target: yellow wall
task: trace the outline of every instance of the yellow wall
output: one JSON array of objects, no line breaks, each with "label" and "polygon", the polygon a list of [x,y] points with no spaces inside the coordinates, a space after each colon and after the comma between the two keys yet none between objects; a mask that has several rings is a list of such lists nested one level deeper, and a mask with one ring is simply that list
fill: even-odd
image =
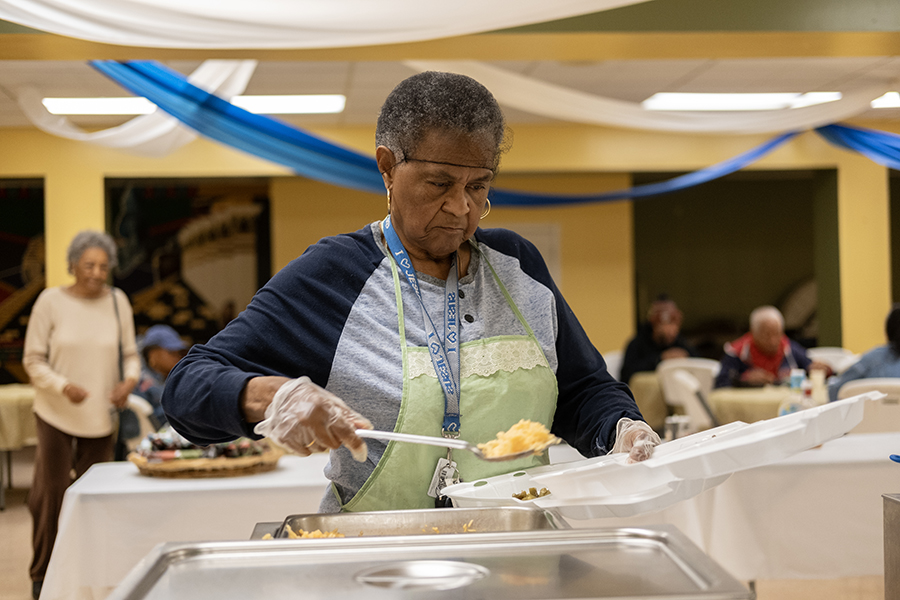
[{"label": "yellow wall", "polygon": [[838,172],[838,214],[843,346],[859,353],[885,343],[884,322],[891,305],[890,206],[887,169],[857,155],[846,155],[841,162],[843,166]]},{"label": "yellow wall", "polygon": [[270,195],[272,250],[272,272],[280,269],[303,252],[308,247],[324,237],[357,230],[367,224],[384,217],[386,213],[386,197],[337,187],[297,177],[276,177],[271,180]]},{"label": "yellow wall", "polygon": [[[273,234],[273,266],[280,267],[322,236],[353,229],[384,214],[384,197],[342,190],[288,176],[285,169],[200,139],[162,159],[140,158],[121,152],[55,138],[33,129],[0,130],[0,178],[45,177],[48,285],[65,284],[65,248],[74,233],[84,227],[104,228],[102,180],[107,177],[185,177],[276,176],[272,183]],[[700,168],[730,157],[768,139],[768,135],[726,137],[639,132],[584,126],[516,126],[513,148],[504,159],[499,185],[557,192],[599,191],[628,186],[627,172],[636,171],[682,171]],[[833,148],[813,133],[806,133],[753,166],[761,169],[834,168],[838,171],[843,333],[845,346],[859,352],[883,342],[882,322],[890,304],[890,264],[887,225],[887,170],[851,153]],[[630,333],[633,320],[631,205],[626,203],[547,210],[497,210],[496,220],[532,220],[562,224],[564,292],[600,350],[618,349]],[[319,134],[364,151],[372,152],[371,128],[321,129]],[[582,172],[584,178],[564,174]]]}]

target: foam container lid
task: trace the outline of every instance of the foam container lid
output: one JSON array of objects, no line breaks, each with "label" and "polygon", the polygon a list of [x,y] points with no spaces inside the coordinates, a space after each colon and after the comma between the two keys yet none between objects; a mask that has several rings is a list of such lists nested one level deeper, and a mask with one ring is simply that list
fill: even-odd
[{"label": "foam container lid", "polygon": [[[877,400],[884,396],[879,392],[868,392],[850,398],[755,423],[734,422],[658,445],[650,459],[629,465],[625,452],[536,468],[449,486],[443,491],[459,507],[530,505],[556,510],[570,519],[631,516],[661,509],[694,496],[725,481],[732,473],[774,463],[847,433],[862,420],[866,401]],[[532,487],[549,489],[550,495],[527,501],[519,500],[511,496]]]}]

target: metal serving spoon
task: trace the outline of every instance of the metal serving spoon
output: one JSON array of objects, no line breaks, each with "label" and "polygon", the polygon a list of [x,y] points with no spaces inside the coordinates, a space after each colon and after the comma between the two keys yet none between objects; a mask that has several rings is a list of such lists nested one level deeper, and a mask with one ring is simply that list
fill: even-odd
[{"label": "metal serving spoon", "polygon": [[560,443],[561,439],[557,438],[542,447],[500,456],[488,457],[475,445],[461,439],[427,436],[366,429],[357,429],[355,433],[358,437],[367,438],[389,440],[435,446],[470,451],[482,460],[492,462],[501,462],[526,457],[544,451],[548,446]]}]

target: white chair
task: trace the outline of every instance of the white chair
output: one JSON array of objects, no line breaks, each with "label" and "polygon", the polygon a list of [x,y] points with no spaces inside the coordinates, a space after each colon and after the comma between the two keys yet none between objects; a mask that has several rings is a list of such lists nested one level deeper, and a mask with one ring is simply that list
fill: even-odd
[{"label": "white chair", "polygon": [[147,400],[134,394],[129,394],[127,401],[127,407],[131,409],[137,416],[140,427],[140,435],[125,441],[129,451],[134,451],[140,443],[147,435],[156,431],[149,417],[153,414],[153,407]]},{"label": "white chair", "polygon": [[668,387],[667,374],[678,369],[687,371],[696,377],[699,383],[701,393],[707,398],[712,389],[716,377],[719,373],[721,366],[719,362],[711,359],[689,357],[664,360],[657,367],[656,371],[664,397],[668,398],[671,394],[667,392]]},{"label": "white chair", "polygon": [[827,364],[836,374],[840,374],[860,359],[859,355],[847,349],[839,347],[826,347],[807,348],[806,354],[811,360]]},{"label": "white chair", "polygon": [[608,371],[615,379],[619,380],[623,358],[623,353],[620,351],[610,351],[602,354],[607,366]]},{"label": "white chair", "polygon": [[658,365],[656,372],[665,401],[670,406],[680,408],[687,418],[686,424],[684,418],[670,417],[666,419],[667,431],[671,431],[673,438],[703,430],[718,425],[714,414],[706,402],[720,368],[720,363],[710,359],[696,358],[666,359]]},{"label": "white chair", "polygon": [[[667,385],[670,396],[666,396],[671,406],[680,407],[687,418],[687,424],[683,419],[674,418],[672,423],[677,423],[672,433],[673,438],[687,435],[713,427],[718,426],[718,422],[708,405],[701,391],[700,381],[692,373],[682,369],[674,369],[667,374]],[[669,422],[670,416],[667,420],[667,426]]]},{"label": "white chair", "polygon": [[863,419],[850,433],[867,433],[900,432],[900,378],[868,378],[848,382],[841,387],[838,392],[838,399],[842,399],[871,391],[879,391],[886,394],[886,397],[876,402],[867,402]]}]

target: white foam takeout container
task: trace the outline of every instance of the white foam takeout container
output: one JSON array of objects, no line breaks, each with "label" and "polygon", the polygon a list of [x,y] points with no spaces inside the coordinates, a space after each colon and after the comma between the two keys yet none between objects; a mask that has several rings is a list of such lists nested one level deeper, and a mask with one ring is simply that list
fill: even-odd
[{"label": "white foam takeout container", "polygon": [[[629,465],[626,454],[622,453],[546,466],[450,486],[443,491],[460,507],[534,505],[543,509],[554,509],[565,517],[579,519],[632,516],[662,509],[694,496],[725,481],[732,473],[777,462],[847,433],[862,420],[865,403],[884,397],[880,392],[868,392],[854,397],[751,424],[735,422],[661,444],[647,461]],[[511,496],[531,487],[548,488],[550,495],[526,501],[516,499]]]}]

